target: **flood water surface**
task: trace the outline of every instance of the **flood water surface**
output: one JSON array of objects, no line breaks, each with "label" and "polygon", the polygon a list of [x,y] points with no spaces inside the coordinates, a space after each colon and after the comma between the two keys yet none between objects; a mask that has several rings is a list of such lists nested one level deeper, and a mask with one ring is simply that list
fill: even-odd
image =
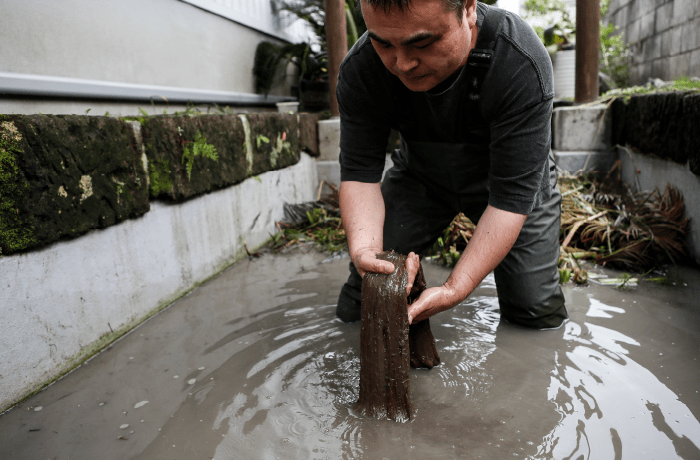
[{"label": "flood water surface", "polygon": [[[555,331],[533,331],[500,322],[494,281],[490,275],[465,303],[430,320],[442,364],[430,370],[410,370],[413,419],[405,423],[364,418],[351,411],[359,391],[360,323],[344,324],[334,317],[338,290],[347,276],[347,259],[323,260],[325,255],[300,252],[243,261],[188,295],[65,378],[0,417],[0,459],[66,458],[213,459],[326,459],[349,458],[385,459],[522,458],[545,459],[700,459],[700,327],[700,272],[683,269],[676,286],[641,285],[625,291],[608,286],[564,287],[571,320]],[[443,268],[424,263],[428,286],[442,284],[449,272]]]}]

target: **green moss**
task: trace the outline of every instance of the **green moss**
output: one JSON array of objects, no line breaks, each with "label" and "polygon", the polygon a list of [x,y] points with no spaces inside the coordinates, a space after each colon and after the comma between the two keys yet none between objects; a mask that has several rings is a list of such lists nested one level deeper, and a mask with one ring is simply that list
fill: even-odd
[{"label": "green moss", "polygon": [[214,161],[218,161],[218,156],[216,148],[212,144],[208,144],[205,137],[202,136],[201,132],[197,130],[194,142],[186,142],[182,157],[182,162],[186,164],[186,168],[188,179],[190,181],[195,157],[202,156],[210,159]]},{"label": "green moss", "polygon": [[36,245],[33,226],[23,222],[19,207],[29,187],[27,181],[18,165],[16,156],[22,153],[21,143],[22,137],[12,122],[0,121],[0,253],[11,253]]},{"label": "green moss", "polygon": [[150,187],[150,193],[152,197],[156,197],[162,193],[169,194],[172,192],[173,186],[170,176],[171,172],[169,168],[168,161],[164,159],[157,159],[149,163]]},{"label": "green moss", "polygon": [[700,91],[700,81],[691,80],[691,79],[685,76],[681,76],[666,86],[658,87],[652,85],[640,86],[635,86],[619,89],[614,89],[603,94],[600,99],[605,100],[615,97],[620,97],[627,101],[633,96],[659,93],[680,91],[681,92],[693,92]]}]

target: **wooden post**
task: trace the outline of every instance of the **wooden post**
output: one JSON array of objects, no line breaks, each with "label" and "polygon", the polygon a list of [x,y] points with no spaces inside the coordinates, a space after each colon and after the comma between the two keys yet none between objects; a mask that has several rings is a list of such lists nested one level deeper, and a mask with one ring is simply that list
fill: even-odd
[{"label": "wooden post", "polygon": [[331,116],[335,117],[339,115],[338,103],[336,97],[336,88],[340,65],[342,61],[347,53],[347,38],[345,8],[345,0],[324,0],[326,37],[328,53],[328,63],[329,85]]},{"label": "wooden post", "polygon": [[585,103],[594,101],[598,98],[599,84],[599,33],[600,11],[599,0],[576,0],[576,56],[575,103]]}]

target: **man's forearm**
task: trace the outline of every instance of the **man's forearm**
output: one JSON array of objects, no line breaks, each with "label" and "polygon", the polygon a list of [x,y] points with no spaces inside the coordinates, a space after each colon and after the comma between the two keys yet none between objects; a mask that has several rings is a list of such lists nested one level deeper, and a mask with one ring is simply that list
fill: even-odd
[{"label": "man's forearm", "polygon": [[350,181],[341,182],[340,193],[340,204],[341,214],[350,252],[353,262],[362,276],[365,271],[374,271],[384,273],[393,271],[393,266],[390,262],[376,260],[373,256],[383,250],[383,229],[385,213],[384,202],[379,184],[365,183]]},{"label": "man's forearm", "polygon": [[503,259],[511,249],[518,237],[527,216],[502,210],[488,206],[480,219],[473,236],[448,279],[444,285],[454,295],[455,303],[459,303],[467,297],[478,285]]}]

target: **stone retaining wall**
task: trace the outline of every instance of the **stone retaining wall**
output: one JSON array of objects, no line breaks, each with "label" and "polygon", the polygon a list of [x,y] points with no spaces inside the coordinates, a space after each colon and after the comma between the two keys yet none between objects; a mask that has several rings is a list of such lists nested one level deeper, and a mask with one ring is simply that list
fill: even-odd
[{"label": "stone retaining wall", "polygon": [[[250,115],[155,117],[137,120],[79,116],[0,116],[0,286],[0,316],[3,328],[0,338],[0,412],[79,364],[170,303],[254,249],[276,232],[275,222],[284,218],[283,202],[298,203],[315,199],[318,181],[315,161],[300,150],[317,142],[316,115]],[[193,153],[197,143],[197,152],[188,175],[186,149]],[[206,145],[216,148],[216,160],[201,154]]]},{"label": "stone retaining wall", "polygon": [[612,144],[626,145],[642,154],[672,161],[681,165],[688,164],[689,170],[700,176],[700,136],[697,131],[700,126],[700,92],[669,92],[635,96],[628,100],[618,99],[612,103]]},{"label": "stone retaining wall", "polygon": [[[0,253],[6,255],[41,247],[64,238],[76,237],[92,229],[108,227],[124,220],[141,216],[149,210],[149,197],[172,201],[182,201],[232,185],[265,172],[284,168],[298,162],[302,147],[318,155],[316,126],[319,116],[309,114],[275,114],[259,114],[144,117],[134,121],[107,117],[33,115],[0,115]],[[207,146],[216,152],[216,159],[206,157],[200,151]]]}]

